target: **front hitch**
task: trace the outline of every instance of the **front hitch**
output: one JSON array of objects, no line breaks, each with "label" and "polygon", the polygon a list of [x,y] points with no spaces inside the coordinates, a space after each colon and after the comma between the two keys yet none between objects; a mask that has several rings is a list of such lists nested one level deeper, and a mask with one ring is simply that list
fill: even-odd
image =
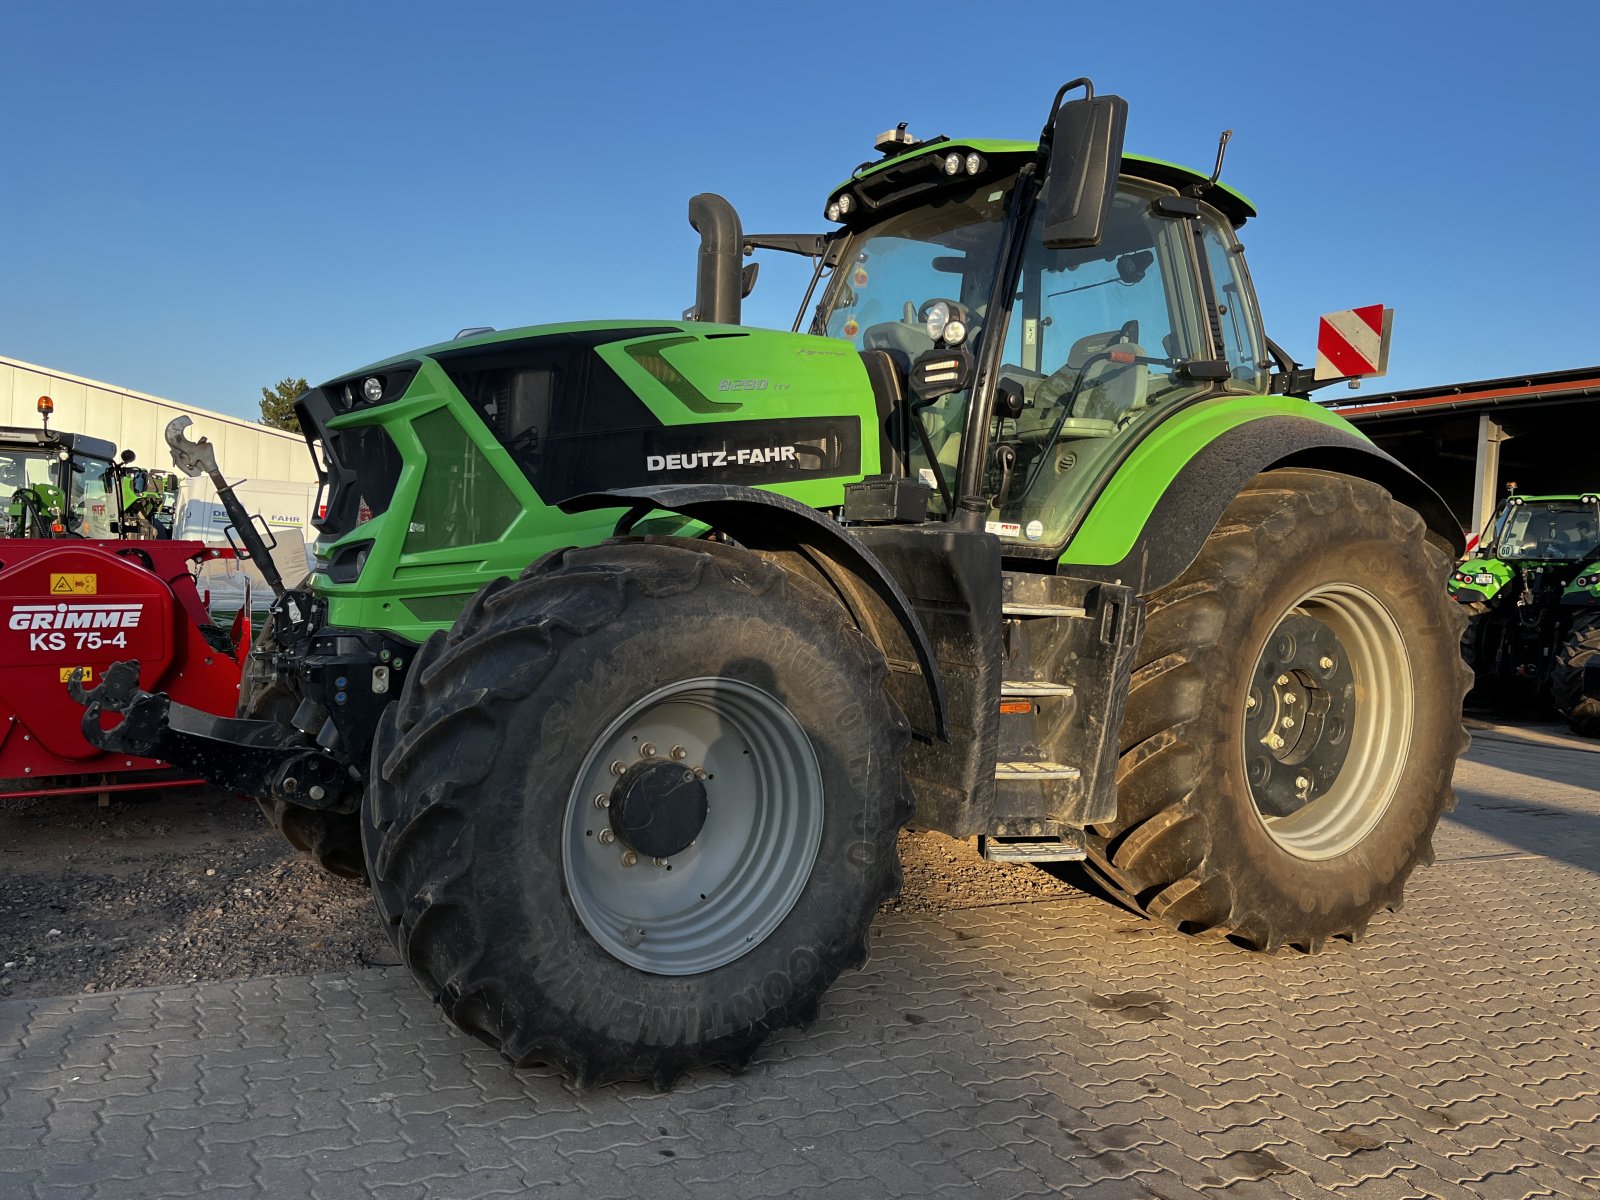
[{"label": "front hitch", "polygon": [[[219,786],[265,800],[279,798],[303,807],[350,810],[359,796],[348,764],[307,741],[298,729],[271,721],[220,717],[170,700],[166,693],[147,693],[138,686],[140,661],[127,660],[108,667],[99,685],[84,688],[81,669],[74,671],[66,686],[73,701],[86,706],[81,728],[87,742],[109,752],[157,759],[199,775]],[[100,723],[106,714],[120,715],[121,721],[107,729]]]}]

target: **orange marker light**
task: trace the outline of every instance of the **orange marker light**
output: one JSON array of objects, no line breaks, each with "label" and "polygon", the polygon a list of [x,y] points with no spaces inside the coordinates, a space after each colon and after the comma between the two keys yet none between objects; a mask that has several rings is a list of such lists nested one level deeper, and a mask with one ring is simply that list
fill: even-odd
[{"label": "orange marker light", "polygon": [[53,400],[48,395],[39,397],[37,404],[37,411],[43,414],[48,414],[53,413],[54,407]]}]

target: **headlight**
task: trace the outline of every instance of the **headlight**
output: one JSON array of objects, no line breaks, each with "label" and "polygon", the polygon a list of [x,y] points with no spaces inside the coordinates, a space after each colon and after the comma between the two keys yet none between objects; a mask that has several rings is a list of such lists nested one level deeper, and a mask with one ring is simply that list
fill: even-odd
[{"label": "headlight", "polygon": [[363,381],[362,390],[363,395],[368,402],[376,403],[382,399],[384,388],[382,380],[377,377],[368,377]]},{"label": "headlight", "polygon": [[839,196],[838,201],[840,215],[846,215],[853,209],[853,196],[847,193]]},{"label": "headlight", "polygon": [[943,335],[946,344],[950,346],[959,345],[964,339],[967,332],[964,323],[957,319],[949,319],[945,325]]},{"label": "headlight", "polygon": [[968,174],[975,175],[979,173],[985,165],[984,159],[976,152],[968,153],[965,159],[965,167]]},{"label": "headlight", "polygon": [[835,201],[828,205],[825,214],[827,220],[834,222],[839,220],[841,213],[839,202]]},{"label": "headlight", "polygon": [[952,152],[945,156],[943,163],[944,170],[947,175],[954,176],[962,171],[964,164],[964,157],[958,152]]},{"label": "headlight", "polygon": [[925,326],[929,337],[936,342],[943,336],[951,315],[949,307],[944,301],[938,301],[930,306],[925,315]]}]

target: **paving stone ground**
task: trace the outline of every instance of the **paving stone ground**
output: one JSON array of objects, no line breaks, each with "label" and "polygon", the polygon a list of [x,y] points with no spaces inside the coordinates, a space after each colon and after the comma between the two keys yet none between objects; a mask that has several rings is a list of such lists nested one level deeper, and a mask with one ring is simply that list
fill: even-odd
[{"label": "paving stone ground", "polygon": [[1087,896],[883,919],[870,966],[834,987],[817,1026],[775,1038],[745,1074],[697,1073],[667,1095],[632,1086],[576,1094],[545,1072],[519,1071],[445,1025],[399,969],[190,985],[0,1004],[0,1200],[214,1196],[279,1199],[545,1197],[963,1196],[1482,1198],[1600,1195],[1600,747],[1550,735],[1481,728],[1457,778],[1461,805],[1440,830],[1438,865],[1415,876],[1405,910],[1378,920],[1365,943],[1270,957],[1185,939]]}]

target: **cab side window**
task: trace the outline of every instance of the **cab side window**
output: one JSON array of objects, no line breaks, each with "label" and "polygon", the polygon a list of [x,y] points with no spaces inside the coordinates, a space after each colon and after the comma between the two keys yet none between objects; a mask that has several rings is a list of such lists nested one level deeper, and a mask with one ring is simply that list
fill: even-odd
[{"label": "cab side window", "polygon": [[1269,386],[1269,367],[1255,312],[1255,300],[1241,247],[1230,228],[1217,216],[1209,214],[1204,219],[1204,243],[1207,262],[1217,297],[1222,338],[1220,349],[1229,366],[1231,390],[1242,390],[1254,394],[1264,394]]}]

